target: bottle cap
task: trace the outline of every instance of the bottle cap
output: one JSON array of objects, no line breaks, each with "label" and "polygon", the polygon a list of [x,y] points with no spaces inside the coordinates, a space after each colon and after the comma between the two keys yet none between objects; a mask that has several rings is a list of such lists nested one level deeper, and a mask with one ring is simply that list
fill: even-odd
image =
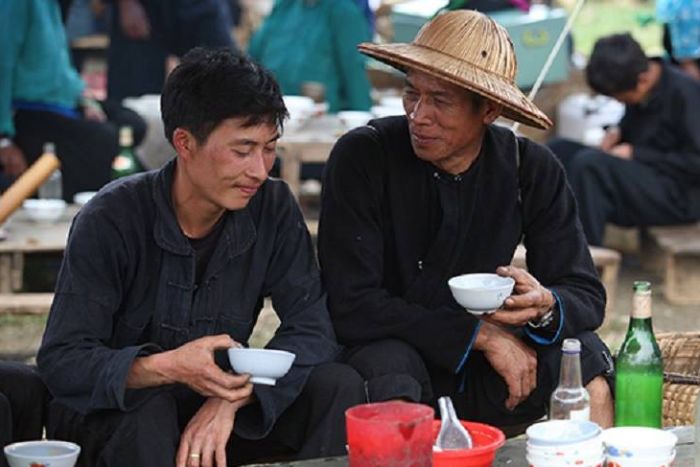
[{"label": "bottle cap", "polygon": [[633,288],[634,292],[650,292],[651,290],[651,283],[648,281],[635,281],[633,284]]},{"label": "bottle cap", "polygon": [[579,340],[574,338],[568,338],[563,340],[562,347],[562,351],[566,353],[580,353],[581,349],[581,344]]},{"label": "bottle cap", "polygon": [[43,153],[55,153],[55,144],[52,142],[45,142],[43,146]]}]

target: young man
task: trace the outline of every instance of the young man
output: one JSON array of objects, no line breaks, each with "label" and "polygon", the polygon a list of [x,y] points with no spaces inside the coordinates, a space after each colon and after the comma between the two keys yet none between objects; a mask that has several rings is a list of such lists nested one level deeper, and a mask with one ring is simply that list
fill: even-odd
[{"label": "young man", "polygon": [[[612,423],[612,394],[604,377],[613,374],[608,349],[593,332],[603,321],[605,297],[577,218],[575,203],[559,164],[547,149],[492,123],[501,114],[542,129],[551,121],[513,85],[517,69],[513,47],[505,30],[480,12],[461,10],[440,15],[423,28],[412,44],[361,45],[359,50],[407,72],[403,99],[406,116],[379,119],[342,137],[333,149],[325,175],[319,236],[319,253],[332,316],[340,341],[350,347],[347,361],[365,377],[370,400],[404,399],[434,403],[439,396],[450,395],[461,418],[483,421],[511,430],[544,416],[551,392],[558,382],[561,338],[577,336],[583,343],[583,380],[591,394],[591,418],[606,427]],[[463,310],[450,295],[447,279],[466,272],[495,272],[516,279],[515,290],[502,309],[480,319]],[[519,242],[524,235],[529,272],[508,265]]]},{"label": "young man", "polygon": [[588,83],[594,91],[611,97],[627,105],[625,113],[618,127],[609,129],[599,148],[591,148],[575,142],[561,139],[550,142],[549,146],[562,162],[578,202],[580,218],[589,243],[596,246],[602,243],[606,222],[627,226],[641,226],[688,223],[700,220],[700,82],[660,60],[647,58],[640,46],[629,34],[618,34],[599,39],[595,45],[586,70]]},{"label": "young man", "polygon": [[[308,231],[294,198],[283,182],[267,179],[286,112],[278,86],[270,74],[244,56],[227,51],[208,52],[198,48],[188,54],[166,82],[161,102],[165,131],[178,156],[162,169],[112,183],[81,209],[72,226],[51,312],[38,358],[39,369],[55,399],[51,409],[47,435],[81,444],[81,465],[217,466],[244,463],[280,453],[304,458],[345,453],[344,410],[365,399],[362,381],[352,368],[332,362],[337,350]],[[273,386],[251,385],[248,376],[224,371],[214,362],[215,351],[246,343],[266,296],[270,296],[282,323],[268,346],[297,354],[292,369]]]}]

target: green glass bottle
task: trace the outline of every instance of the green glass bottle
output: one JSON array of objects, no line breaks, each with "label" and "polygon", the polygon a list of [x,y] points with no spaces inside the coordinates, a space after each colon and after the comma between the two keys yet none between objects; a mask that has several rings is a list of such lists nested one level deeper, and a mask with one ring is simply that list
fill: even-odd
[{"label": "green glass bottle", "polygon": [[133,146],[133,133],[132,128],[128,126],[120,127],[119,136],[119,142],[120,150],[116,157],[113,159],[112,166],[112,179],[116,179],[122,177],[134,174],[142,170],[140,165],[134,153]]},{"label": "green glass bottle", "polygon": [[616,360],[616,381],[615,426],[643,426],[661,428],[662,416],[663,365],[661,353],[653,333],[651,315],[651,284],[645,281],[634,282],[633,308],[627,333]]}]

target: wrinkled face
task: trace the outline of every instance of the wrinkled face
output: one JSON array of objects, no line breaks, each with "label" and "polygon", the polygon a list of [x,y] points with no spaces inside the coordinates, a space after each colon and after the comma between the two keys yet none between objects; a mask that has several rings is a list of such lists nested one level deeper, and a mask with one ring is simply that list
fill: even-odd
[{"label": "wrinkled face", "polygon": [[245,119],[241,118],[226,119],[214,129],[205,142],[198,143],[190,133],[180,129],[175,131],[184,131],[188,139],[185,149],[178,149],[189,192],[187,198],[204,202],[216,209],[237,210],[245,207],[266,179],[274,163],[276,155],[276,144],[280,135],[277,126],[265,122],[254,126],[244,126]]},{"label": "wrinkled face", "polygon": [[492,123],[500,112],[500,108],[485,99],[481,105],[476,105],[474,97],[467,91],[455,85],[415,70],[411,70],[407,73],[403,96],[404,109],[408,118],[411,141],[414,150],[418,157],[450,173],[459,173],[466,169],[476,156],[480,148],[486,125]]}]

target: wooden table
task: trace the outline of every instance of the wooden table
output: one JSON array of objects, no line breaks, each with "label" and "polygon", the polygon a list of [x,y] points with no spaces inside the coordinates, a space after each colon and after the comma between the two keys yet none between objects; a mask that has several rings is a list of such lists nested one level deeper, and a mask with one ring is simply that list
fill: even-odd
[{"label": "wooden table", "polygon": [[24,258],[26,254],[49,252],[64,252],[70,224],[79,208],[74,205],[69,205],[62,217],[56,223],[37,223],[28,218],[25,212],[21,209],[15,212],[2,227],[6,238],[0,241],[0,311],[14,311],[27,305],[32,311],[36,309],[43,310],[50,301],[53,294],[18,294],[23,285]]},{"label": "wooden table", "polygon": [[292,131],[286,128],[284,134],[277,144],[277,150],[281,157],[281,178],[287,182],[295,196],[299,195],[301,168],[302,163],[325,163],[333,146],[339,137],[349,129],[341,123],[336,115],[327,114],[317,117],[313,117],[300,128]]},{"label": "wooden table", "polygon": [[[526,441],[525,437],[520,437],[507,440],[505,445],[497,452],[496,459],[493,465],[495,467],[529,467],[525,457]],[[672,430],[678,435],[679,439],[676,458],[673,464],[676,467],[694,467],[694,445],[693,441],[694,429],[691,425],[686,427],[677,427]],[[248,467],[273,467],[348,467],[348,461],[346,457],[331,458],[292,462],[271,464],[256,464]]]}]

